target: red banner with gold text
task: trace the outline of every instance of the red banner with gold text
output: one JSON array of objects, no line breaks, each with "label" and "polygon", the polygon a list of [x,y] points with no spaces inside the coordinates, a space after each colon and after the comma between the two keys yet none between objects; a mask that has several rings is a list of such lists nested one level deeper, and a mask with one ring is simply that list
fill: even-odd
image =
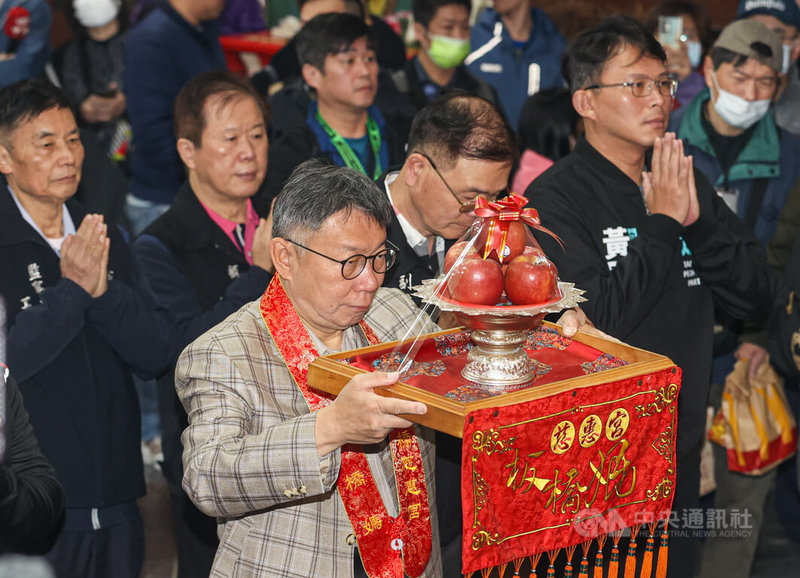
[{"label": "red banner with gold text", "polygon": [[675,440],[681,369],[674,367],[620,381],[563,392],[549,397],[515,405],[474,411],[466,417],[462,448],[463,568],[464,573],[499,565],[526,556],[575,545],[622,528],[669,518],[675,481]]}]

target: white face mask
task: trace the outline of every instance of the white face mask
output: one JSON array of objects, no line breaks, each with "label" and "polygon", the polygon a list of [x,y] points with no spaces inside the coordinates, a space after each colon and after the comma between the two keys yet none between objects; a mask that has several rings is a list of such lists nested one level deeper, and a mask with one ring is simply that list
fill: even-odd
[{"label": "white face mask", "polygon": [[686,45],[687,45],[687,53],[690,63],[691,69],[696,69],[699,65],[701,60],[702,54],[702,46],[700,42],[689,41]]},{"label": "white face mask", "polygon": [[791,53],[792,45],[788,44],[782,44],[782,62],[781,73],[786,74],[790,68],[791,62]]},{"label": "white face mask", "polygon": [[728,125],[742,129],[748,129],[765,116],[771,104],[771,99],[767,99],[754,101],[749,101],[720,88],[717,80],[715,71],[712,71],[712,78],[718,93],[717,100],[712,103],[717,113]]},{"label": "white face mask", "polygon": [[120,7],[120,0],[74,0],[73,5],[75,16],[79,23],[86,28],[93,28],[107,25],[118,15]]}]

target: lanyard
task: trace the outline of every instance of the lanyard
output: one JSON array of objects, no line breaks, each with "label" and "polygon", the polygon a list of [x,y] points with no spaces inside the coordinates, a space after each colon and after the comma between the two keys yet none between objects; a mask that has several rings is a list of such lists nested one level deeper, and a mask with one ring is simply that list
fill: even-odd
[{"label": "lanyard", "polygon": [[[343,159],[347,167],[360,172],[366,175],[367,172],[355,153],[345,139],[334,130],[317,110],[316,118],[319,123],[330,139],[332,144]],[[376,123],[372,118],[368,116],[367,123],[367,131],[371,147],[375,161],[375,167],[373,173],[373,180],[377,180],[382,173],[382,167],[380,158],[381,140],[380,131]]]}]

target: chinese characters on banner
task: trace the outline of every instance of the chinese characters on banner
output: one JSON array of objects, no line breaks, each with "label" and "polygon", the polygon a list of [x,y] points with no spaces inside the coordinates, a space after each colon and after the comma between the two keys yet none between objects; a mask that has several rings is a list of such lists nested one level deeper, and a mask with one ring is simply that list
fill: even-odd
[{"label": "chinese characters on banner", "polygon": [[677,402],[681,374],[677,366],[616,382],[566,391],[544,398],[505,407],[483,409],[470,413],[465,420],[462,455],[463,545],[464,573],[498,565],[533,554],[564,548],[634,525],[669,518],[675,479],[675,438],[677,419]]}]

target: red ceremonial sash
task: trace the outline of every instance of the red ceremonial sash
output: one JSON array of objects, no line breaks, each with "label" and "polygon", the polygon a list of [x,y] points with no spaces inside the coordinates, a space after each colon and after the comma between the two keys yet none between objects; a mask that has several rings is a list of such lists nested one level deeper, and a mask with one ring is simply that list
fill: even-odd
[{"label": "red ceremonial sash", "polygon": [[[365,571],[370,578],[403,578],[404,572],[412,577],[421,576],[430,557],[432,535],[427,488],[419,446],[413,428],[392,431],[389,437],[400,509],[399,517],[395,518],[388,514],[361,446],[347,445],[342,447],[341,464],[337,487],[357,539],[359,551]],[[260,307],[263,320],[283,360],[312,413],[334,401],[332,395],[309,388],[307,381],[308,364],[319,355],[308,333],[276,274],[261,299]],[[380,342],[370,327],[362,320],[359,325],[369,343],[374,345]]]}]

